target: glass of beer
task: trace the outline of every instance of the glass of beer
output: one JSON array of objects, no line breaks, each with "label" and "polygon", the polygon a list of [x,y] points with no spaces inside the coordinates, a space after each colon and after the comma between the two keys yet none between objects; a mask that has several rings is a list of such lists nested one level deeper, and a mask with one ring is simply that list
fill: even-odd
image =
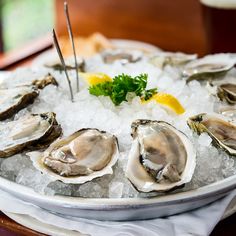
[{"label": "glass of beer", "polygon": [[236,0],[199,0],[202,4],[203,20],[205,29],[207,45],[207,53],[231,52],[236,52]]}]

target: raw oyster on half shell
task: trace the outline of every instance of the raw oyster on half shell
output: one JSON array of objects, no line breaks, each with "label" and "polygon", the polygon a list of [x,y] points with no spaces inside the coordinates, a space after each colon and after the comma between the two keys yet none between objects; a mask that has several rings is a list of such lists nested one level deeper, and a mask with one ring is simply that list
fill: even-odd
[{"label": "raw oyster on half shell", "polygon": [[236,155],[236,127],[235,123],[234,123],[225,117],[218,114],[209,114],[203,113],[189,118],[187,122],[190,128],[199,134],[206,132],[212,139],[214,144],[228,152],[231,155]]},{"label": "raw oyster on half shell", "polygon": [[179,131],[171,125],[163,121],[138,120],[132,123],[132,130],[133,142],[129,156],[126,172],[126,176],[137,189],[142,192],[149,192],[153,191],[164,192],[181,186],[190,181],[194,172],[196,161],[196,153],[192,144],[185,134]]},{"label": "raw oyster on half shell", "polygon": [[217,112],[220,114],[221,114],[226,117],[230,118],[232,120],[236,120],[236,108],[233,107],[233,109],[230,105],[230,107],[225,107],[219,108]]},{"label": "raw oyster on half shell", "polygon": [[31,84],[21,85],[11,88],[0,88],[0,121],[10,118],[20,110],[28,106],[28,105],[33,103],[35,99],[39,94],[41,89],[50,84],[56,85],[57,86],[58,84],[54,77],[49,74],[42,79],[38,80],[34,80]]},{"label": "raw oyster on half shell", "polygon": [[31,158],[35,167],[44,173],[49,175],[54,180],[59,180],[65,183],[72,183],[81,184],[104,175],[113,173],[112,167],[114,166],[118,159],[119,153],[117,140],[115,136],[104,131],[100,131],[96,129],[88,128],[90,129],[82,129],[69,136],[56,141],[49,146],[43,153],[37,152],[33,152],[28,154]]},{"label": "raw oyster on half shell", "polygon": [[187,64],[186,65],[183,69],[183,75],[186,79],[187,83],[188,82],[195,79],[197,80],[212,79],[218,78],[219,76],[223,75],[234,67],[235,63],[235,59],[231,59],[229,55],[215,54],[216,55],[207,56],[193,61]]},{"label": "raw oyster on half shell", "polygon": [[187,54],[179,52],[158,52],[160,53],[156,53],[155,56],[152,56],[149,61],[150,61],[150,63],[160,68],[162,68],[166,65],[177,66],[182,66],[187,63],[197,58],[197,55],[195,54]]},{"label": "raw oyster on half shell", "polygon": [[143,54],[142,53],[142,52],[135,50],[130,50],[115,49],[111,50],[106,50],[101,53],[103,61],[107,64],[111,64],[115,62],[115,61],[119,61],[122,63],[120,64],[134,63],[140,60],[141,60]]},{"label": "raw oyster on half shell", "polygon": [[227,103],[232,104],[236,104],[236,84],[230,83],[223,83],[217,87],[217,94],[220,99],[227,102]]},{"label": "raw oyster on half shell", "polygon": [[229,77],[225,78],[207,82],[206,87],[210,93],[211,94],[219,97],[221,101],[224,101],[231,105],[232,105],[236,104],[236,86],[235,77]]},{"label": "raw oyster on half shell", "polygon": [[59,137],[62,131],[56,120],[56,117],[54,113],[49,112],[49,113],[36,114],[32,114],[24,116],[17,120],[8,122],[4,122],[0,123],[0,157],[8,157],[15,154],[20,152],[26,149],[32,150],[45,147],[49,145],[54,140]]}]

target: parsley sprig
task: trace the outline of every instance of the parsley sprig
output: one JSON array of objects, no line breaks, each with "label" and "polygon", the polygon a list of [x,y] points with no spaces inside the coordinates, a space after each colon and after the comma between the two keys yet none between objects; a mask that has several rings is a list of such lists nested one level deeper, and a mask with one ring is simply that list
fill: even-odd
[{"label": "parsley sprig", "polygon": [[157,93],[157,88],[146,90],[147,82],[147,78],[148,78],[147,74],[141,74],[137,76],[133,77],[129,75],[123,74],[114,77],[112,82],[110,81],[103,82],[89,87],[89,90],[90,94],[97,96],[109,96],[112,101],[115,105],[118,105],[124,101],[127,101],[127,94],[131,92],[136,94],[136,96],[138,96],[145,100],[147,100]]}]

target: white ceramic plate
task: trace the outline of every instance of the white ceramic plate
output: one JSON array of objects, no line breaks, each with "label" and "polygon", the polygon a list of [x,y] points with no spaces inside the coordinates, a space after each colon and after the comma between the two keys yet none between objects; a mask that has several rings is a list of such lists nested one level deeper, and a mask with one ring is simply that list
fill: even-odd
[{"label": "white ceramic plate", "polygon": [[29,188],[10,181],[1,177],[0,178],[0,189],[1,189],[24,201],[32,203],[42,208],[59,213],[84,218],[102,220],[128,220],[147,219],[167,216],[194,209],[214,201],[226,195],[236,187],[236,175],[217,182],[191,191],[170,194],[162,196],[150,198],[129,198],[117,199],[101,198],[97,199],[91,198],[67,197],[61,196],[49,196],[38,194]]},{"label": "white ceramic plate", "polygon": [[[171,215],[194,209],[214,201],[224,196],[236,187],[236,175],[220,181],[191,191],[169,194],[162,196],[150,198],[138,198],[116,199],[100,198],[102,199],[92,199],[58,196],[52,196],[40,195],[29,188],[15,183],[1,177],[0,178],[0,189],[5,191],[24,201],[32,203],[45,209],[63,214],[91,219],[106,220],[128,220],[147,219]],[[48,60],[48,53],[52,55],[52,51],[49,51],[34,62],[36,64],[44,61],[46,56]],[[128,41],[120,40],[115,40],[127,46]],[[140,42],[131,41],[133,45],[140,45]],[[152,45],[148,45],[149,48],[154,49]],[[146,45],[145,43],[141,43],[142,47]]]}]

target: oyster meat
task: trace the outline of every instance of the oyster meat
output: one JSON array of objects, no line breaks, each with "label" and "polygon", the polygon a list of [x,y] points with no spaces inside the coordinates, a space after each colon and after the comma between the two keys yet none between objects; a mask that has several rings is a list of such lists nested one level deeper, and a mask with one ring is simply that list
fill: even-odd
[{"label": "oyster meat", "polygon": [[104,62],[107,64],[111,64],[115,62],[115,61],[119,61],[123,64],[132,63],[134,63],[140,60],[141,60],[142,56],[142,52],[135,50],[130,50],[115,49],[111,50],[106,50],[101,54]]},{"label": "oyster meat", "polygon": [[231,58],[230,57],[229,55],[215,54],[216,55],[207,56],[193,61],[187,64],[186,65],[183,69],[183,77],[185,77],[187,81],[188,82],[195,79],[197,80],[210,79],[208,78],[213,79],[225,74],[227,72],[233,68],[235,64],[235,60]]},{"label": "oyster meat", "polygon": [[35,149],[45,147],[47,146],[58,137],[59,137],[62,131],[60,125],[57,124],[56,118],[54,113],[43,113],[41,114],[32,114],[24,116],[17,120],[8,122],[0,123],[0,157],[8,157],[15,154],[20,152],[26,149]]},{"label": "oyster meat", "polygon": [[169,124],[163,121],[138,120],[132,123],[132,130],[133,142],[129,156],[126,172],[126,176],[137,189],[142,192],[149,192],[153,191],[164,192],[181,186],[190,181],[194,172],[196,161],[196,153],[190,140],[181,132]]},{"label": "oyster meat", "polygon": [[56,85],[57,86],[58,84],[54,77],[49,74],[42,79],[38,80],[34,80],[31,84],[21,85],[11,88],[1,88],[0,91],[0,121],[10,118],[20,110],[24,108],[30,104],[34,102],[35,99],[39,94],[40,89],[42,89],[46,86],[50,84]]},{"label": "oyster meat", "polygon": [[203,113],[189,118],[187,122],[190,128],[199,134],[205,132],[212,138],[214,144],[228,152],[231,155],[236,155],[236,125],[231,121],[223,116],[222,116],[218,114],[209,114]]},{"label": "oyster meat", "polygon": [[177,66],[182,66],[187,63],[197,58],[197,55],[195,54],[186,54],[179,52],[174,53],[172,52],[160,52],[156,54],[154,54],[156,55],[150,58],[150,63],[160,68],[162,68],[166,65]]},{"label": "oyster meat", "polygon": [[53,180],[59,180],[65,183],[73,183],[80,184],[104,175],[113,173],[112,166],[114,166],[118,158],[119,153],[117,139],[112,135],[104,131],[100,131],[96,129],[88,128],[90,129],[82,129],[65,138],[56,141],[49,146],[49,148],[42,153],[36,152],[28,153],[35,167],[44,173],[48,174]]}]

